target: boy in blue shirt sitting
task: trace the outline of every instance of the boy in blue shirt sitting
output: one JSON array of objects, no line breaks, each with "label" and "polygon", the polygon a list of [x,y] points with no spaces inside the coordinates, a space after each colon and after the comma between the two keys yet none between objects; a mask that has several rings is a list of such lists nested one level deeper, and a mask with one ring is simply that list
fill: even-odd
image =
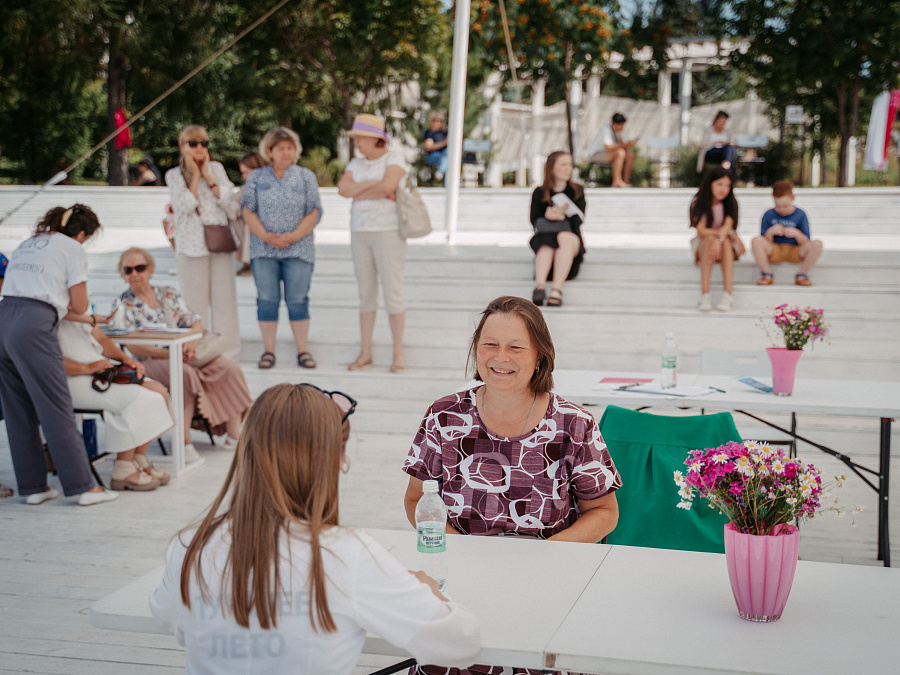
[{"label": "boy in blue shirt sitting", "polygon": [[812,286],[808,274],[822,253],[823,248],[821,240],[811,240],[808,220],[804,211],[794,206],[793,186],[789,180],[778,180],[772,186],[775,206],[763,215],[761,225],[761,236],[754,237],[751,243],[751,248],[761,273],[757,285],[771,285],[773,281],[771,265],[786,262],[800,264],[799,272],[795,276],[795,284],[801,286]]}]

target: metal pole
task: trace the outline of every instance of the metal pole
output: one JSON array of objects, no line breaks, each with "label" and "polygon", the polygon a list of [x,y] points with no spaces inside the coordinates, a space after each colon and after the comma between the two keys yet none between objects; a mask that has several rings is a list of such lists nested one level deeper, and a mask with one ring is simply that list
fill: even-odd
[{"label": "metal pole", "polygon": [[448,166],[445,178],[447,187],[445,213],[445,226],[448,244],[453,244],[456,232],[462,157],[463,124],[467,70],[470,6],[470,0],[457,0],[455,16],[455,24],[453,45],[450,107],[448,118],[449,129],[448,138]]}]

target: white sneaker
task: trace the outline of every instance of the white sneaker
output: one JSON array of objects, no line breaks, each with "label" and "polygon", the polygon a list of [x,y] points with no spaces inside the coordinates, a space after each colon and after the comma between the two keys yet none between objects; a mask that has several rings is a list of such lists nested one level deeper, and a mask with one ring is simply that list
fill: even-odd
[{"label": "white sneaker", "polygon": [[720,302],[715,309],[720,312],[730,312],[733,308],[733,295],[726,293],[724,293]]},{"label": "white sneaker", "polygon": [[101,492],[85,492],[80,495],[79,500],[79,506],[89,506],[103,503],[113,501],[119,498],[118,494],[107,489],[105,489]]},{"label": "white sneaker", "polygon": [[59,497],[59,492],[52,488],[48,488],[46,491],[38,493],[31,494],[26,497],[26,503],[29,505],[39,505],[45,502],[53,500]]},{"label": "white sneaker", "polygon": [[194,445],[191,443],[185,445],[185,461],[191,461],[196,460],[200,458],[200,456]]},{"label": "white sneaker", "polygon": [[711,297],[709,293],[701,294],[701,298],[698,306],[700,311],[707,312],[712,310],[712,304]]}]

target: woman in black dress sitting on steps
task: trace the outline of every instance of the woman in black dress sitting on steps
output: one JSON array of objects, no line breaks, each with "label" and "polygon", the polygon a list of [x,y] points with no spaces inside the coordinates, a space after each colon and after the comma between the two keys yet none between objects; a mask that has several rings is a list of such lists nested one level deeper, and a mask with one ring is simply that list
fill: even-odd
[{"label": "woman in black dress sitting on steps", "polygon": [[[545,167],[543,185],[535,189],[531,199],[530,220],[536,232],[529,242],[535,256],[533,302],[540,307],[546,298],[547,306],[562,306],[562,283],[576,277],[585,253],[581,230],[586,205],[583,187],[572,181],[573,163],[571,155],[563,151],[555,151],[548,156]],[[546,287],[548,278],[552,279],[552,286],[548,294]]]}]

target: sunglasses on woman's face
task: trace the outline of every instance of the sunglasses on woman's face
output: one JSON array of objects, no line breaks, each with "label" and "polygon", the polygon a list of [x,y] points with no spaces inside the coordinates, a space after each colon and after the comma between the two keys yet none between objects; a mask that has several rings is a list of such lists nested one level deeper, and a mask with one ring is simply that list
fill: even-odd
[{"label": "sunglasses on woman's face", "polygon": [[333,391],[332,392],[326,391],[315,385],[308,383],[301,383],[301,386],[309,387],[318,391],[331,398],[334,403],[338,406],[342,413],[341,423],[343,423],[349,416],[353,414],[357,405],[357,401],[351,397],[341,392]]},{"label": "sunglasses on woman's face", "polygon": [[209,140],[188,140],[187,143],[191,148],[195,148],[199,145],[205,148],[209,145]]},{"label": "sunglasses on woman's face", "polygon": [[133,267],[123,266],[122,271],[125,276],[132,274],[132,272],[136,272],[141,273],[145,272],[148,268],[148,264],[140,264]]}]

